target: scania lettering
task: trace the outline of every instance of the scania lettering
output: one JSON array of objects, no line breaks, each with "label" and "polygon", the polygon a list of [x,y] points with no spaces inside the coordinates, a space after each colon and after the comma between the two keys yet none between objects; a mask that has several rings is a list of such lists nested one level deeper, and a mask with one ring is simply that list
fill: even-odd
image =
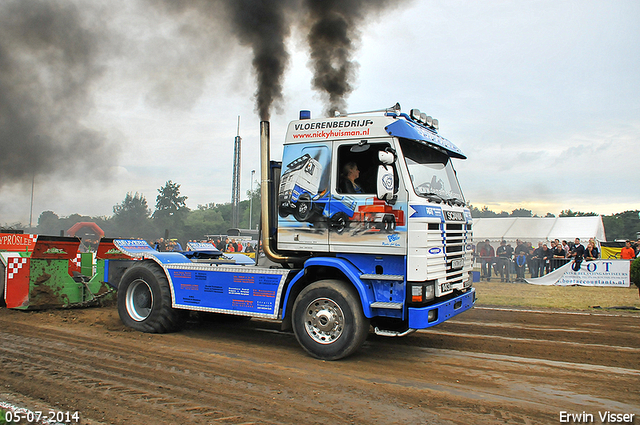
[{"label": "scania lettering", "polygon": [[284,330],[292,330],[303,349],[318,359],[336,360],[356,352],[371,332],[385,336],[399,336],[437,325],[473,307],[476,293],[471,284],[471,216],[458,182],[452,160],[466,158],[460,149],[438,134],[438,121],[413,108],[408,115],[396,104],[393,108],[312,120],[308,111],[301,111],[300,119],[289,123],[280,163],[270,159],[270,123],[260,122],[262,202],[261,237],[263,251],[270,264],[258,266],[240,254],[223,255],[210,244],[192,244],[187,252],[157,252],[143,241],[115,240],[114,245],[127,256],[109,262],[104,278],[118,287],[118,311],[125,324],[142,332],[166,332],[179,329],[187,310],[280,320]]}]

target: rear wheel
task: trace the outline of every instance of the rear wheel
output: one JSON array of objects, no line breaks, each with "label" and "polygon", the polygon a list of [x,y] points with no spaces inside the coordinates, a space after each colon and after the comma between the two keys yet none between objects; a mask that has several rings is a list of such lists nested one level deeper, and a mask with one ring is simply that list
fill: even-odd
[{"label": "rear wheel", "polygon": [[344,232],[344,230],[348,227],[349,223],[349,218],[346,213],[342,212],[337,212],[331,219],[331,226],[336,232],[340,234]]},{"label": "rear wheel", "polygon": [[139,331],[151,333],[162,333],[174,331],[180,328],[184,317],[183,311],[172,308],[171,292],[167,278],[163,270],[156,263],[146,262],[139,265],[135,265],[124,274],[118,288],[118,312],[121,319],[124,324]]},{"label": "rear wheel", "polygon": [[395,216],[391,214],[386,214],[383,218],[383,222],[384,230],[391,231],[395,230],[396,226]]},{"label": "rear wheel", "polygon": [[293,329],[298,341],[307,352],[318,359],[327,360],[336,360],[349,356],[359,349],[366,339],[369,329],[369,320],[364,316],[359,296],[353,287],[341,281],[335,280],[322,280],[305,287],[298,296],[293,307]]}]

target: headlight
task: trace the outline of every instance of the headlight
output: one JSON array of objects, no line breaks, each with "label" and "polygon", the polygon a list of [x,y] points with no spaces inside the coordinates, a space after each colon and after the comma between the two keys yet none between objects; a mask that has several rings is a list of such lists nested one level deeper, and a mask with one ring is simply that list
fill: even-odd
[{"label": "headlight", "polygon": [[433,283],[425,286],[424,285],[425,293],[425,301],[433,301],[431,300],[435,299],[435,286]]}]

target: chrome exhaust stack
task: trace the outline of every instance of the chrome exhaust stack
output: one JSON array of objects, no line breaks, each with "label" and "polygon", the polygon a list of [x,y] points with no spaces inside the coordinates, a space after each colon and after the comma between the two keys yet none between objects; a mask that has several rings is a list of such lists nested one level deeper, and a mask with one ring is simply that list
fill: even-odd
[{"label": "chrome exhaust stack", "polygon": [[[269,121],[260,121],[260,141],[261,163],[261,231],[262,249],[269,260],[278,263],[288,263],[293,262],[296,258],[280,255],[271,246],[271,239],[269,233],[271,220],[270,215],[273,209],[270,207],[270,203],[275,197],[270,196],[269,191],[273,183],[270,177],[270,125]],[[272,189],[277,191],[277,188]]]}]

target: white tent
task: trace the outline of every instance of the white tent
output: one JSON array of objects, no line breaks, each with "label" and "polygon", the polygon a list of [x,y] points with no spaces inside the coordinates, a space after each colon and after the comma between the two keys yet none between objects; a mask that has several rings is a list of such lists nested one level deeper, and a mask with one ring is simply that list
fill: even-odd
[{"label": "white tent", "polygon": [[606,241],[604,228],[601,216],[586,216],[582,217],[513,217],[479,218],[473,219],[473,238],[476,243],[488,239],[493,243],[504,239],[509,242],[513,242],[518,239],[535,244],[553,239],[565,240],[572,242],[577,236],[584,244],[592,237],[600,242]]}]

